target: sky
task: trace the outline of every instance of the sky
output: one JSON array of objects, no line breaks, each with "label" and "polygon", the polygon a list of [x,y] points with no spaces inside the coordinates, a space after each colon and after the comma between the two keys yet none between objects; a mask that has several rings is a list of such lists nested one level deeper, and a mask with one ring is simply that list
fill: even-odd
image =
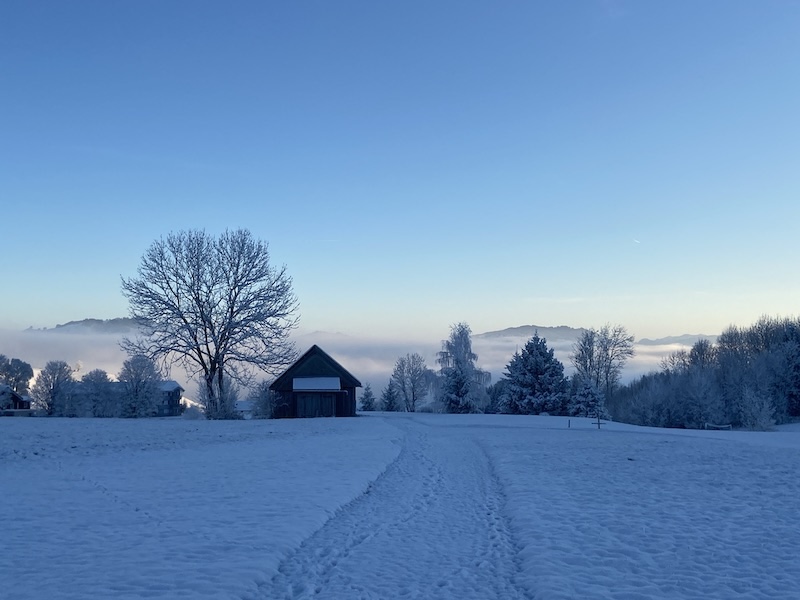
[{"label": "sky", "polygon": [[1,330],[43,327],[85,318],[111,318],[128,315],[119,278],[133,276],[150,243],[174,230],[246,228],[270,244],[272,260],[290,273],[300,304],[300,328],[363,336],[444,338],[454,322],[467,321],[475,333],[522,325],[598,327],[608,322],[624,324],[637,338],[694,333],[716,334],[730,324],[749,325],[762,315],[795,316],[800,305],[797,228],[800,221],[800,3],[793,1],[636,2],[605,0],[568,2],[350,2],[52,1],[6,0],[0,4],[0,196],[4,245]]}]

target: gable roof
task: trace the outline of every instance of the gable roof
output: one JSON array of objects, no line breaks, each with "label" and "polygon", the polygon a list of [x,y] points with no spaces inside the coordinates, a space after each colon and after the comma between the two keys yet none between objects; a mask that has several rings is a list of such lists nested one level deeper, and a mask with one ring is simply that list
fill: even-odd
[{"label": "gable roof", "polygon": [[0,396],[7,396],[13,400],[19,401],[24,400],[23,396],[18,393],[14,391],[12,387],[6,384],[0,384]]},{"label": "gable roof", "polygon": [[170,392],[178,390],[182,392],[186,391],[176,381],[172,380],[165,380],[158,383],[159,391],[166,392]]},{"label": "gable roof", "polygon": [[317,345],[314,345],[306,352],[292,365],[270,385],[270,389],[276,391],[293,391],[293,378],[310,377],[339,377],[342,387],[361,387],[361,383],[351,374]]}]

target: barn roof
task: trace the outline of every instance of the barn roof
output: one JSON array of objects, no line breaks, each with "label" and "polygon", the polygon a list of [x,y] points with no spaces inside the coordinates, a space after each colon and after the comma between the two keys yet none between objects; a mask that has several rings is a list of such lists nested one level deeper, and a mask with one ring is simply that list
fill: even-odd
[{"label": "barn roof", "polygon": [[342,387],[361,387],[361,383],[343,367],[317,345],[313,345],[309,350],[304,353],[301,357],[271,384],[270,389],[276,391],[291,391],[293,387],[293,379],[304,377],[339,377]]}]

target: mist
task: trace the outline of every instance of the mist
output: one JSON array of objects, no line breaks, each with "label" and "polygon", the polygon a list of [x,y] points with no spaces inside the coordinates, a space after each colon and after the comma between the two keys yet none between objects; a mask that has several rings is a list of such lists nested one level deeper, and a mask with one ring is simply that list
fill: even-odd
[{"label": "mist", "polygon": [[[36,374],[50,360],[63,360],[75,370],[76,379],[93,369],[102,369],[115,379],[127,355],[119,348],[123,335],[118,333],[66,332],[55,330],[36,330],[16,331],[0,330],[0,354],[21,359],[31,364]],[[300,354],[316,343],[364,384],[370,383],[376,395],[386,386],[398,357],[415,352],[423,356],[429,368],[437,369],[436,357],[441,348],[441,339],[395,340],[391,339],[359,337],[321,332],[299,334],[292,337]],[[514,353],[524,346],[529,338],[521,336],[473,338],[473,350],[478,356],[477,366],[491,373],[493,383],[502,378],[506,366]],[[622,382],[628,382],[644,374],[658,369],[662,359],[680,349],[688,350],[689,346],[678,344],[655,345],[649,344],[635,344],[635,355],[627,364],[622,375]],[[567,376],[573,372],[569,358],[573,341],[557,339],[547,343],[564,366]],[[187,397],[195,397],[198,384],[183,369],[173,368],[166,376],[175,380],[185,388]]]}]

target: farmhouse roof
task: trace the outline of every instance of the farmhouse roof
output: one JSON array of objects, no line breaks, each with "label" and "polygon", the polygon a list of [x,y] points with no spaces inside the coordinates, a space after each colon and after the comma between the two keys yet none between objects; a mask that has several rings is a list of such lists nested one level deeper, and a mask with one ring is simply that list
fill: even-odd
[{"label": "farmhouse roof", "polygon": [[313,377],[338,377],[343,388],[348,387],[361,387],[361,383],[341,365],[317,345],[313,345],[309,350],[304,353],[301,357],[271,384],[270,389],[276,391],[291,391],[293,387],[294,378]]},{"label": "farmhouse roof", "polygon": [[173,380],[166,380],[159,382],[158,386],[160,391],[169,392],[179,390],[182,392],[186,390],[175,381]]}]

